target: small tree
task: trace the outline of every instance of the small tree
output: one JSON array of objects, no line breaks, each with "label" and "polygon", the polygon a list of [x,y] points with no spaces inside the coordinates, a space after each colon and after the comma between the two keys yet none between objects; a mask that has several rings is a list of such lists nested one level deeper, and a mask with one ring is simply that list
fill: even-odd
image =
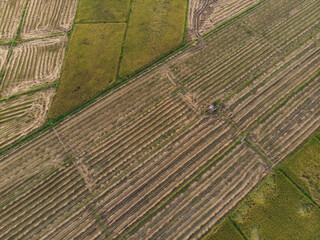
[{"label": "small tree", "polygon": [[212,105],[214,106],[218,106],[219,104],[220,103],[216,100],[215,100]]}]

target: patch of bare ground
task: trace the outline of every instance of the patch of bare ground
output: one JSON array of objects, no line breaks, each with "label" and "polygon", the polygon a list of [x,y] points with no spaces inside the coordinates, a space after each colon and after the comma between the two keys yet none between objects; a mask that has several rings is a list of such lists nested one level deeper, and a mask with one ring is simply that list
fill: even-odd
[{"label": "patch of bare ground", "polygon": [[262,178],[266,174],[264,160],[248,146],[246,142],[237,145],[227,154],[222,158],[214,163],[211,168],[193,182],[182,192],[175,198],[160,209],[143,225],[133,234],[128,237],[128,239],[198,239],[237,204]]},{"label": "patch of bare ground", "polygon": [[0,75],[1,73],[2,67],[4,66],[7,56],[7,55],[9,51],[9,47],[7,46],[0,46]]},{"label": "patch of bare ground", "polygon": [[59,78],[61,68],[65,53],[65,49],[67,41],[67,36],[61,36],[48,39],[37,40],[20,44],[13,48],[12,54],[7,65],[3,81],[1,85],[1,96],[6,97],[29,90],[36,87],[53,82]]},{"label": "patch of bare ground", "polygon": [[12,99],[0,102],[0,149],[4,148],[21,138],[27,135],[44,124],[49,108],[51,102],[55,91],[52,87],[49,89],[43,90],[25,95]]},{"label": "patch of bare ground", "polygon": [[40,0],[30,0],[27,7],[25,16],[23,20],[20,36],[23,39],[38,38],[51,35],[57,33],[61,33],[69,31],[71,29],[74,17],[75,17],[78,1],[76,0],[48,0],[44,1]]},{"label": "patch of bare ground", "polygon": [[0,42],[6,42],[14,39],[19,26],[23,11],[24,8],[27,0],[1,0],[0,3]]}]

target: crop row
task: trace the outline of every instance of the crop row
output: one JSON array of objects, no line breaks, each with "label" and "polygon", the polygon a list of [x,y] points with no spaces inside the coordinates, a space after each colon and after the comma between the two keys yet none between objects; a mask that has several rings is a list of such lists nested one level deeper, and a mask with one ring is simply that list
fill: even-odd
[{"label": "crop row", "polygon": [[56,224],[64,218],[67,213],[73,210],[91,196],[83,179],[71,162],[56,171],[39,184],[18,197],[2,208],[0,212],[0,239],[34,239],[42,235],[44,231],[48,231]]},{"label": "crop row", "polygon": [[320,49],[312,41],[292,53],[264,74],[255,79],[247,85],[225,102],[228,112],[229,117],[233,119],[238,126],[243,129],[252,123],[275,104],[277,101],[290,92],[302,82],[310,77],[318,68],[320,60]]},{"label": "crop row", "polygon": [[0,46],[0,74],[3,66],[4,66],[7,56],[7,55],[9,51],[9,47],[7,46]]},{"label": "crop row", "polygon": [[45,90],[39,91],[35,93],[32,93],[25,95],[12,99],[0,102],[0,149],[4,148],[19,139],[33,131],[35,129],[41,126],[44,122],[52,99],[55,92],[53,88]]},{"label": "crop row", "polygon": [[45,176],[71,157],[66,152],[56,135],[54,131],[50,131],[38,137],[32,141],[13,151],[0,157],[0,204],[4,204],[5,202],[18,195],[35,184]]},{"label": "crop row", "polygon": [[242,1],[232,0],[224,0],[220,1],[212,2],[205,10],[200,16],[200,27],[199,31],[200,35],[204,34],[225,21],[233,17],[242,12],[259,1],[260,0],[246,0]]},{"label": "crop row", "polygon": [[67,37],[63,36],[49,39],[38,40],[20,44],[13,48],[12,54],[6,68],[4,79],[1,86],[1,96],[4,97],[19,93],[24,92],[32,88],[40,86],[47,83],[50,83],[58,79],[62,63],[64,57]]},{"label": "crop row", "polygon": [[174,89],[172,84],[165,75],[160,72],[148,72],[148,73],[134,80],[112,92],[79,113],[69,118],[61,124],[56,127],[62,140],[70,149],[74,153],[79,153],[98,140],[119,128],[128,124],[139,115],[156,104],[167,96]]},{"label": "crop row", "polygon": [[300,43],[312,36],[316,33],[320,31],[320,22],[319,24],[320,13],[319,9],[320,5],[320,1],[312,1],[295,13],[291,15],[279,24],[278,24],[263,34],[272,44],[283,51],[288,51]]},{"label": "crop row", "polygon": [[122,234],[146,215],[153,209],[166,197],[203,167],[212,156],[216,156],[232,142],[236,134],[232,128],[226,123],[222,121],[212,122],[211,119],[202,119],[191,127],[180,136],[176,138],[160,152],[153,155],[137,166],[134,170],[123,176],[114,184],[109,187],[95,198],[92,203],[97,210],[113,236]]},{"label": "crop row", "polygon": [[72,217],[67,218],[63,221],[61,221],[57,224],[43,232],[39,238],[39,239],[43,240],[54,239],[84,239],[97,240],[108,239],[108,233],[104,228],[100,226],[96,216],[90,206],[85,206],[74,214]]},{"label": "crop row", "polygon": [[206,232],[247,194],[265,174],[265,170],[264,165],[259,162],[263,161],[245,142],[235,146],[231,151],[220,160],[215,162],[214,165],[195,181],[185,190],[155,213],[153,217],[127,238],[129,239],[198,239]]},{"label": "crop row", "polygon": [[319,108],[320,98],[320,75],[319,68],[317,74],[311,78],[311,79],[303,88],[293,92],[281,105],[281,106],[271,113],[266,116],[254,129],[250,134],[253,140],[264,150],[266,154],[272,161],[277,162],[282,159],[300,144],[313,132],[320,126],[320,112]]},{"label": "crop row", "polygon": [[307,3],[308,3],[308,0],[280,0],[276,1],[272,0],[266,0],[256,7],[252,9],[240,18],[242,22],[243,22],[252,29],[256,32],[262,33],[273,27],[278,24],[282,21],[288,16],[293,15]]},{"label": "crop row", "polygon": [[122,174],[132,166],[136,165],[156,148],[172,136],[180,131],[185,127],[194,119],[192,110],[182,101],[178,99],[168,98],[145,114],[133,121],[126,127],[121,129],[100,142],[95,146],[87,151],[79,157],[79,161],[87,166],[89,172],[93,172],[94,182],[99,186],[104,186]]},{"label": "crop row", "polygon": [[177,79],[178,79],[183,83],[200,74],[207,70],[207,69],[217,65],[221,60],[241,47],[246,43],[253,39],[253,34],[248,33],[247,29],[238,23],[234,21],[224,27],[217,30],[211,33],[198,43],[194,43],[199,45],[204,44],[204,48],[200,49],[192,45],[181,53],[178,58],[173,58],[169,63],[168,61],[169,68],[173,73]]},{"label": "crop row", "polygon": [[49,0],[45,1],[37,0],[30,0],[28,4],[22,25],[20,37],[23,39],[38,38],[58,33],[66,32],[70,30],[72,26],[73,20],[75,16],[78,2],[78,0]]},{"label": "crop row", "polygon": [[0,42],[3,41],[3,42],[13,40],[15,36],[19,26],[21,17],[26,3],[26,0],[11,0],[9,1],[0,1]]},{"label": "crop row", "polygon": [[231,94],[246,82],[262,72],[268,67],[281,57],[280,53],[266,42],[256,39],[226,58],[217,66],[213,67],[201,75],[189,82],[186,86],[187,88],[196,93],[200,103],[208,103],[218,99],[223,99]]}]

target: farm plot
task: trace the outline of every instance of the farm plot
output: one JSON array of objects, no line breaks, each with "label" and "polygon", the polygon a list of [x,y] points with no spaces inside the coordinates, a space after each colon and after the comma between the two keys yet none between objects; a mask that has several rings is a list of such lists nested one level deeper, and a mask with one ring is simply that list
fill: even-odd
[{"label": "farm plot", "polygon": [[9,47],[7,46],[0,46],[0,74],[3,72],[1,71],[3,66],[5,63],[7,56],[7,55],[9,51]]},{"label": "farm plot", "polygon": [[1,87],[1,97],[7,97],[15,94],[24,92],[36,87],[56,81],[59,78],[61,66],[64,58],[67,36],[54,37],[56,38],[37,40],[20,44],[13,48],[13,52],[7,65],[3,81]]},{"label": "farm plot", "polygon": [[256,32],[260,33],[260,34],[269,29],[280,23],[287,17],[296,13],[300,9],[304,6],[304,4],[308,2],[308,0],[283,0],[275,1],[271,0],[267,0],[251,10],[248,13],[241,17],[241,21]]},{"label": "farm plot", "polygon": [[99,23],[105,22],[103,23],[109,22],[107,23],[125,22],[128,20],[128,16],[130,4],[130,0],[111,0],[107,1],[95,0],[80,0],[76,19],[76,23],[96,23],[101,22]]},{"label": "farm plot", "polygon": [[319,23],[320,15],[320,1],[311,1],[298,11],[292,14],[286,18],[278,24],[262,34],[272,44],[280,50],[284,52],[289,50],[294,47],[295,47],[320,32],[320,21]]},{"label": "farm plot", "polygon": [[291,155],[286,160],[279,168],[294,181],[305,192],[316,202],[320,205],[320,188],[319,190],[320,177],[319,173],[320,169],[320,141],[315,137],[313,137],[305,144]]},{"label": "farm plot", "polygon": [[181,0],[167,1],[159,0],[134,0],[132,3],[132,7],[126,37],[123,48],[123,56],[120,67],[119,76],[124,77],[130,75],[152,63],[152,62],[178,47],[183,41],[183,36],[184,32],[187,6],[187,0]]},{"label": "farm plot", "polygon": [[212,154],[209,158],[214,164],[199,177],[185,190],[155,213],[153,217],[144,225],[139,227],[137,231],[128,238],[131,239],[198,239],[205,233],[249,192],[265,174],[265,165],[262,158],[245,143],[238,144],[223,157],[219,161],[214,161],[215,154]]},{"label": "farm plot", "polygon": [[30,0],[28,4],[21,28],[20,38],[24,39],[37,38],[48,36],[57,33],[61,33],[69,31],[71,29],[74,17],[75,17],[78,1],[76,0],[49,0],[45,1],[39,0]]},{"label": "farm plot", "polygon": [[215,100],[222,100],[234,92],[246,82],[251,79],[260,74],[282,57],[282,54],[280,53],[266,42],[257,39],[250,42],[240,49],[227,57],[198,76],[193,79],[184,86],[196,95],[199,103],[204,104],[212,103]]},{"label": "farm plot", "polygon": [[228,115],[241,129],[245,129],[260,117],[278,101],[314,74],[318,69],[320,58],[320,49],[312,40],[286,57],[271,68],[264,74],[248,82],[233,95],[225,101],[225,105],[228,110]]},{"label": "farm plot", "polygon": [[[72,163],[69,163],[60,168],[49,176],[46,177],[41,183],[25,192],[0,209],[0,239],[36,239],[48,231],[56,229],[53,227],[63,220],[67,213],[74,211],[78,206],[91,196],[91,194],[87,187],[85,182]],[[91,231],[89,228],[85,228],[82,236],[85,236],[87,230],[89,235]],[[91,213],[91,221],[96,222]],[[83,216],[90,217],[85,212]],[[15,189],[16,185],[12,187]]]},{"label": "farm plot", "polygon": [[280,172],[276,171],[275,173],[267,177],[257,189],[250,193],[230,216],[247,239],[318,239],[320,232],[320,210],[314,203],[307,198]]},{"label": "farm plot", "polygon": [[103,137],[111,133],[121,127],[125,127],[134,119],[148,109],[152,107],[165,98],[174,90],[174,86],[168,79],[167,75],[162,72],[154,71],[150,71],[145,74],[126,84],[102,98],[98,101],[71,118],[67,119],[64,123],[57,126],[56,128],[63,142],[72,149],[73,152],[77,153],[89,147]]},{"label": "farm plot", "polygon": [[49,115],[50,118],[55,118],[64,113],[69,112],[81,104],[104,91],[116,81],[123,36],[125,31],[125,24],[105,24],[80,24],[75,26],[69,45],[62,71],[61,78]]},{"label": "farm plot", "polygon": [[25,95],[12,99],[7,100],[0,103],[0,150],[8,146],[19,139],[20,139],[39,127],[44,123],[48,112],[49,107],[55,91],[53,88],[48,89]]},{"label": "farm plot", "polygon": [[25,7],[27,0],[2,0],[4,1],[0,1],[0,42],[6,42],[14,39],[16,35],[21,19],[24,7]]},{"label": "farm plot", "polygon": [[130,124],[104,139],[100,141],[77,159],[84,164],[92,174],[92,178],[96,187],[101,188],[111,183],[114,180],[145,159],[169,140],[180,132],[195,119],[195,114],[188,105],[177,97],[169,97],[153,108],[149,111],[130,123]]},{"label": "farm plot", "polygon": [[40,136],[28,143],[7,154],[0,157],[0,205],[17,196],[39,182],[44,177],[48,174],[53,171],[71,157],[61,143],[54,130],[52,130]]},{"label": "farm plot", "polygon": [[212,29],[217,26],[247,9],[255,4],[259,2],[259,0],[247,0],[241,1],[233,0],[229,0],[207,1],[209,0],[202,1],[194,0],[190,0],[189,3],[188,31],[191,39],[195,39],[197,36],[202,35],[208,32]]},{"label": "farm plot", "polygon": [[171,143],[160,152],[153,155],[135,167],[135,169],[123,176],[93,199],[92,204],[100,215],[102,220],[110,231],[112,237],[118,237],[124,234],[152,211],[164,200],[168,197],[184,183],[198,172],[202,168],[207,165],[211,158],[218,155],[231,143],[237,135],[234,130],[226,122],[218,120],[216,122],[206,118],[198,121],[189,128],[181,135],[172,140]]},{"label": "farm plot", "polygon": [[312,77],[308,83],[295,91],[289,96],[281,102],[280,106],[261,120],[260,122],[253,130],[250,134],[251,138],[263,149],[268,157],[274,162],[281,160],[292,151],[300,144],[313,132],[320,126],[320,112],[319,108],[320,96],[320,75],[319,71]]},{"label": "farm plot", "polygon": [[169,68],[178,80],[179,79],[183,83],[192,80],[193,78],[214,67],[223,59],[248,43],[253,40],[254,36],[244,27],[238,23],[233,21],[229,24],[207,35],[204,39],[197,43],[201,48],[197,48],[193,45],[187,48],[180,54],[167,63]]}]

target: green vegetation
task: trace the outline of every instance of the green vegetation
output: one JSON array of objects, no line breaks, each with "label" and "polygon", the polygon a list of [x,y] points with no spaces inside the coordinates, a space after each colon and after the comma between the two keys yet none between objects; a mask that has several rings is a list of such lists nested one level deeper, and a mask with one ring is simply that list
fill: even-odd
[{"label": "green vegetation", "polygon": [[289,181],[280,171],[277,171],[266,178],[260,186],[244,200],[231,216],[238,226],[248,239],[316,239],[320,237],[320,209],[311,201],[302,194],[300,190]]},{"label": "green vegetation", "polygon": [[119,77],[129,76],[138,70],[150,64],[168,52],[173,50],[181,44],[183,40],[185,25],[185,17],[187,6],[187,0],[134,0],[132,6],[132,10],[125,42],[123,50],[123,58],[121,62]]},{"label": "green vegetation", "polygon": [[231,221],[228,219],[227,219],[221,223],[216,230],[211,231],[210,233],[203,238],[203,240],[242,240],[244,239],[241,235],[236,229],[233,225]]},{"label": "green vegetation", "polygon": [[320,144],[319,140],[315,137],[313,137],[301,148],[288,158],[286,162],[279,168],[285,172],[285,174],[291,179],[306,193],[315,201],[320,205]]},{"label": "green vegetation", "polygon": [[76,23],[104,22],[125,22],[127,21],[130,3],[130,0],[109,0],[105,1],[99,0],[80,0],[78,10]]},{"label": "green vegetation", "polygon": [[121,44],[125,30],[126,24],[83,24],[76,25],[70,41],[68,50],[62,71],[61,79],[59,84],[57,93],[52,104],[49,115],[50,118],[55,118],[63,113],[68,112],[102,92],[115,82],[117,73]]}]

